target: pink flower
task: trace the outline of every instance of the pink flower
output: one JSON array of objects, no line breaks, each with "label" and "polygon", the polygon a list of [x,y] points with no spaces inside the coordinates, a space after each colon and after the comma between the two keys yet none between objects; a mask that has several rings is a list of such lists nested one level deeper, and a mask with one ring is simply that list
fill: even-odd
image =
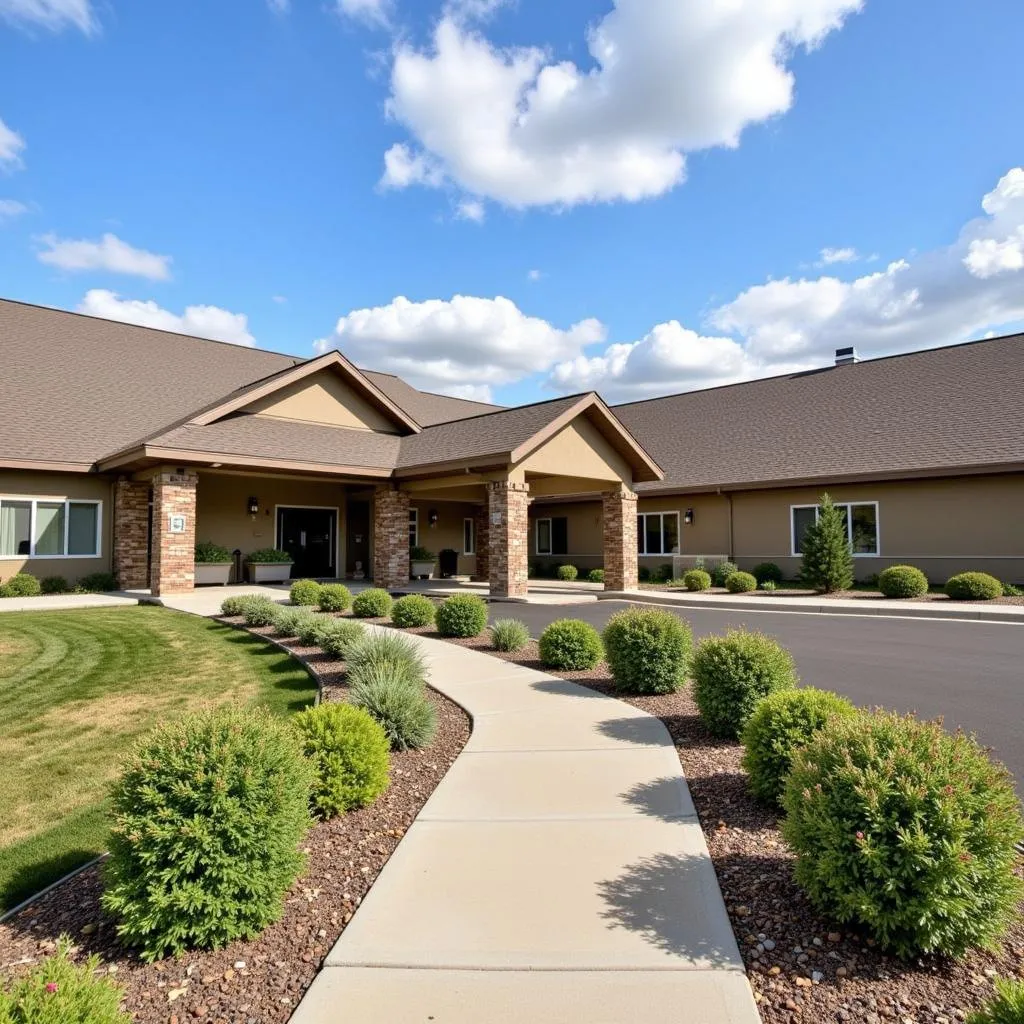
[{"label": "pink flower", "polygon": [[51,982],[46,984],[45,988],[48,993],[56,993],[58,990],[58,984],[54,982]]},{"label": "pink flower", "polygon": [[864,833],[860,831],[858,831],[857,833],[856,831],[856,836],[857,840],[863,840],[864,838]]}]

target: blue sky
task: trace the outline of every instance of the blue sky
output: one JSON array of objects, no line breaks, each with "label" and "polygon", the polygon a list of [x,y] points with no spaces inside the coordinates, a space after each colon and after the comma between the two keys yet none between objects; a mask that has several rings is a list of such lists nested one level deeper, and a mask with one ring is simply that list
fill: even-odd
[{"label": "blue sky", "polygon": [[622,401],[827,363],[835,346],[853,343],[866,356],[948,343],[1012,329],[1024,321],[1024,179],[1018,73],[1024,11],[1018,0],[792,0],[709,3],[704,0],[446,0],[218,0],[0,0],[0,295],[305,355],[335,344],[361,364],[401,373],[425,388],[510,403],[592,388]]}]

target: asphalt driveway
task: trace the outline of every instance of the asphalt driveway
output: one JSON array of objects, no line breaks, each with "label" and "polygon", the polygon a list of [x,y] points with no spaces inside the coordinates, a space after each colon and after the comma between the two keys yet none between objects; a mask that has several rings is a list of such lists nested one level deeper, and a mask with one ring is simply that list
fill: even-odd
[{"label": "asphalt driveway", "polygon": [[[942,716],[949,728],[959,727],[975,732],[1016,775],[1019,791],[1024,791],[1024,625],[892,618],[881,616],[846,616],[689,608],[669,609],[690,622],[696,638],[741,626],[770,634],[792,651],[803,683],[840,692],[859,705],[881,705],[930,717]],[[600,629],[614,612],[628,606],[626,602],[602,601],[597,603],[565,606],[541,605],[492,605],[491,618],[514,616],[526,622],[535,636],[552,620],[563,617],[582,618]]]}]

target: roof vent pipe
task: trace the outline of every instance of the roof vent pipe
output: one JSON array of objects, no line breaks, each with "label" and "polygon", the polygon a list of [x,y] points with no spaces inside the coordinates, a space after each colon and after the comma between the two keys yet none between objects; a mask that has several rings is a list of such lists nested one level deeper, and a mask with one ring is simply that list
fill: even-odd
[{"label": "roof vent pipe", "polygon": [[859,360],[855,348],[851,346],[852,347],[838,348],[835,351],[835,365],[840,366],[855,363]]}]

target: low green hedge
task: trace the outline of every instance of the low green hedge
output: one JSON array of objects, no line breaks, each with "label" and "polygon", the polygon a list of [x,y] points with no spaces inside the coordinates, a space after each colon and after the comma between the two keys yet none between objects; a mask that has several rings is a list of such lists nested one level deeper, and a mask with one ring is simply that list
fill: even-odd
[{"label": "low green hedge", "polygon": [[321,592],[321,584],[311,579],[301,579],[291,585],[289,595],[291,603],[298,606],[318,606]]},{"label": "low green hedge", "polygon": [[557,572],[557,578],[561,581],[575,581],[578,577],[578,570],[576,566],[569,564],[559,565]]},{"label": "low green hedge", "polygon": [[957,600],[991,600],[1002,596],[1003,590],[1001,582],[991,575],[980,572],[966,572],[950,577],[945,586],[945,592],[950,599]]},{"label": "low green hedge", "polygon": [[603,568],[594,568],[589,571],[587,575],[587,581],[593,583],[604,583],[605,579],[605,572]]},{"label": "low green hedge", "polygon": [[756,590],[758,582],[752,574],[741,571],[737,571],[728,575],[725,580],[725,587],[729,593],[746,593]]},{"label": "low green hedge", "polygon": [[433,601],[427,596],[420,594],[411,594],[400,598],[394,603],[391,612],[391,620],[394,625],[400,628],[413,628],[431,625],[435,619],[435,606]]},{"label": "low green hedge", "polygon": [[441,636],[452,638],[466,638],[478,636],[486,629],[488,615],[486,603],[478,595],[468,594],[456,594],[446,599],[436,610],[436,627]]},{"label": "low green hedge", "polygon": [[581,620],[561,619],[553,622],[542,632],[539,641],[540,660],[545,666],[567,671],[592,669],[601,659],[604,653],[600,637],[594,627]]},{"label": "low green hedge", "polygon": [[385,590],[378,588],[372,588],[363,591],[356,595],[353,601],[352,610],[355,616],[361,618],[376,618],[387,617],[390,613],[393,601],[389,593]]},{"label": "low green hedge", "polygon": [[918,568],[908,565],[896,565],[885,569],[878,575],[878,587],[883,596],[890,598],[911,598],[923,596],[928,593],[928,580],[924,573]]},{"label": "low green hedge", "polygon": [[751,573],[755,578],[759,585],[765,582],[772,582],[779,585],[783,580],[783,573],[779,565],[773,562],[765,562],[757,564],[751,571]]},{"label": "low green hedge", "polygon": [[684,587],[691,592],[702,592],[710,589],[712,582],[711,575],[704,570],[700,569],[692,569],[684,573],[682,579]]},{"label": "low green hedge", "polygon": [[321,586],[319,597],[319,607],[322,612],[344,612],[352,606],[353,600],[351,592],[345,585],[337,583],[329,583]]}]

